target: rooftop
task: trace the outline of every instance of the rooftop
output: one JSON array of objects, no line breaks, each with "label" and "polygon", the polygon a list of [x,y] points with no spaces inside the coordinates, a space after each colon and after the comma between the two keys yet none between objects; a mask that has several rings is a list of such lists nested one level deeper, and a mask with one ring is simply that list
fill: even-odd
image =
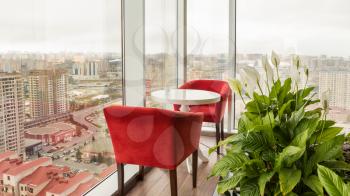
[{"label": "rooftop", "polygon": [[34,146],[41,143],[43,142],[41,140],[33,139],[26,138],[24,141],[25,143],[25,147],[26,147]]},{"label": "rooftop", "polygon": [[40,166],[46,163],[51,164],[52,162],[51,158],[45,157],[44,157],[39,158],[39,159],[28,162],[26,162],[16,167],[14,167],[3,173],[5,174],[13,176],[15,176],[25,171],[34,168],[32,167]]},{"label": "rooftop", "polygon": [[65,167],[60,167],[52,165],[48,166],[42,166],[40,167],[31,174],[27,176],[20,181],[21,184],[27,184],[33,186],[38,186],[48,181],[54,177],[58,176],[58,174],[61,174],[69,171],[69,168]]},{"label": "rooftop", "polygon": [[5,152],[0,154],[0,161],[14,157],[18,156],[17,155],[16,152],[11,151],[7,151]]},{"label": "rooftop", "polygon": [[17,159],[13,159],[9,160],[4,160],[0,162],[0,179],[4,178],[3,177],[3,173],[4,173],[9,170],[9,169],[17,166],[22,163],[22,161]]},{"label": "rooftop", "polygon": [[60,131],[75,130],[76,127],[73,125],[68,123],[58,122],[57,123],[49,124],[48,126],[42,127],[38,127],[27,129],[25,131],[26,133],[34,135],[45,135],[52,134],[56,133]]},{"label": "rooftop", "polygon": [[46,191],[55,194],[60,194],[67,190],[68,189],[76,185],[78,185],[87,181],[85,180],[87,179],[89,180],[94,177],[88,172],[82,172],[75,175],[75,176],[69,179],[66,179],[60,182],[55,186],[49,190]]}]

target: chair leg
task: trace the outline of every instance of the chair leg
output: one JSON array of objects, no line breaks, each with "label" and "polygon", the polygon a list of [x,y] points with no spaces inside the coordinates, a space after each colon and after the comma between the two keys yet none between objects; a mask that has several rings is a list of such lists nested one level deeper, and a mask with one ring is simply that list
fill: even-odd
[{"label": "chair leg", "polygon": [[[218,144],[220,140],[220,123],[216,123],[216,144]],[[220,147],[218,147],[217,150],[217,154],[221,153],[220,152]]]},{"label": "chair leg", "polygon": [[124,196],[124,164],[120,163],[117,163],[118,180],[118,188],[119,196]]},{"label": "chair leg", "polygon": [[139,176],[139,180],[142,181],[143,181],[144,177],[144,166],[139,166],[139,174],[138,174]]},{"label": "chair leg", "polygon": [[224,132],[224,117],[221,122],[221,140],[224,140],[225,139]]},{"label": "chair leg", "polygon": [[171,194],[171,196],[177,196],[177,177],[176,168],[172,170],[169,170],[170,176]]},{"label": "chair leg", "polygon": [[192,158],[192,178],[193,188],[196,188],[197,184],[197,176],[198,160],[198,151],[197,149],[194,153],[193,151]]}]

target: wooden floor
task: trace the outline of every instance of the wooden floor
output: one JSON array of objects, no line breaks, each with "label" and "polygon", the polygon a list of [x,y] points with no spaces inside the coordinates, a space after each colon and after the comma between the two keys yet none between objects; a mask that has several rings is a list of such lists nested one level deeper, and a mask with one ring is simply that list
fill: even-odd
[{"label": "wooden floor", "polygon": [[[187,172],[186,164],[184,161],[177,169],[178,193],[179,196],[213,196],[216,187],[217,179],[215,178],[207,179],[208,174],[218,158],[217,153],[212,153],[209,158],[209,163],[202,163],[199,158],[198,164],[197,187],[196,189],[192,189],[192,175]],[[138,183],[126,196],[170,196],[169,172],[165,170],[154,168],[146,175],[144,181]],[[215,142],[215,137],[210,137],[202,136],[201,140],[200,148],[206,155],[208,151],[208,146],[214,146]]]}]

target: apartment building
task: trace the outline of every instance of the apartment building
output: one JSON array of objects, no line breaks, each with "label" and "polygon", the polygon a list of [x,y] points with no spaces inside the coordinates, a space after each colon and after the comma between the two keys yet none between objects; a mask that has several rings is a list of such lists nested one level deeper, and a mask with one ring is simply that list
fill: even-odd
[{"label": "apartment building", "polygon": [[21,163],[22,165],[22,161],[19,159],[5,159],[7,160],[2,160],[0,163],[0,191],[1,189],[0,195],[2,195],[2,191],[5,189],[3,189],[4,185],[3,174],[12,168],[14,168],[20,165]]},{"label": "apartment building", "polygon": [[50,166],[42,166],[37,169],[31,174],[22,179],[19,183],[20,195],[32,196],[36,196],[37,195],[52,181],[59,178],[62,178],[70,172],[70,169],[67,167],[60,167],[52,165],[48,165]]},{"label": "apartment building", "polygon": [[336,107],[349,110],[350,108],[350,72],[346,71],[336,71],[327,70],[323,71],[320,71],[319,74],[319,96],[321,96],[323,92],[327,91],[328,90],[330,91],[330,95],[329,104],[331,107]]},{"label": "apartment building", "polygon": [[64,69],[57,69],[53,70],[34,70],[30,71],[28,79],[29,85],[30,109],[31,118],[36,119],[57,114],[65,113],[69,111],[69,105],[67,91],[68,79],[68,75]]},{"label": "apartment building", "polygon": [[9,170],[3,173],[3,191],[4,195],[19,195],[20,190],[18,185],[21,180],[27,176],[31,174],[37,169],[42,166],[45,166],[52,165],[52,158],[43,157],[32,161],[26,162],[15,167],[10,168]]},{"label": "apartment building", "polygon": [[23,80],[20,74],[14,73],[5,73],[1,72],[0,75],[0,152],[4,152],[9,150],[16,152],[20,155],[24,155],[24,125],[25,116],[24,115],[24,101]]}]

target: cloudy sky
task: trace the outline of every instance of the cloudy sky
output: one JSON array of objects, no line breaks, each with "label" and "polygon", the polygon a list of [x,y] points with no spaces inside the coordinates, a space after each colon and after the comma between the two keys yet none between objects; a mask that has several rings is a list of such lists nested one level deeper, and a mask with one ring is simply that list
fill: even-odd
[{"label": "cloudy sky", "polygon": [[[0,51],[16,50],[37,51],[120,51],[120,0],[0,0]],[[293,53],[317,55],[322,54],[341,56],[350,56],[350,0],[237,0],[237,52],[248,53],[258,52],[265,53],[273,49],[281,53]],[[190,53],[222,53],[228,50],[228,0],[188,0],[189,48]],[[175,0],[146,0],[146,50],[151,53],[153,52],[168,51],[174,48],[174,34],[176,27]]]},{"label": "cloudy sky", "polygon": [[283,53],[295,52],[301,54],[308,54],[315,55],[324,54],[350,57],[350,0],[238,0],[237,15],[237,40],[238,50],[242,52],[258,52],[265,53],[270,50],[274,49]]}]

